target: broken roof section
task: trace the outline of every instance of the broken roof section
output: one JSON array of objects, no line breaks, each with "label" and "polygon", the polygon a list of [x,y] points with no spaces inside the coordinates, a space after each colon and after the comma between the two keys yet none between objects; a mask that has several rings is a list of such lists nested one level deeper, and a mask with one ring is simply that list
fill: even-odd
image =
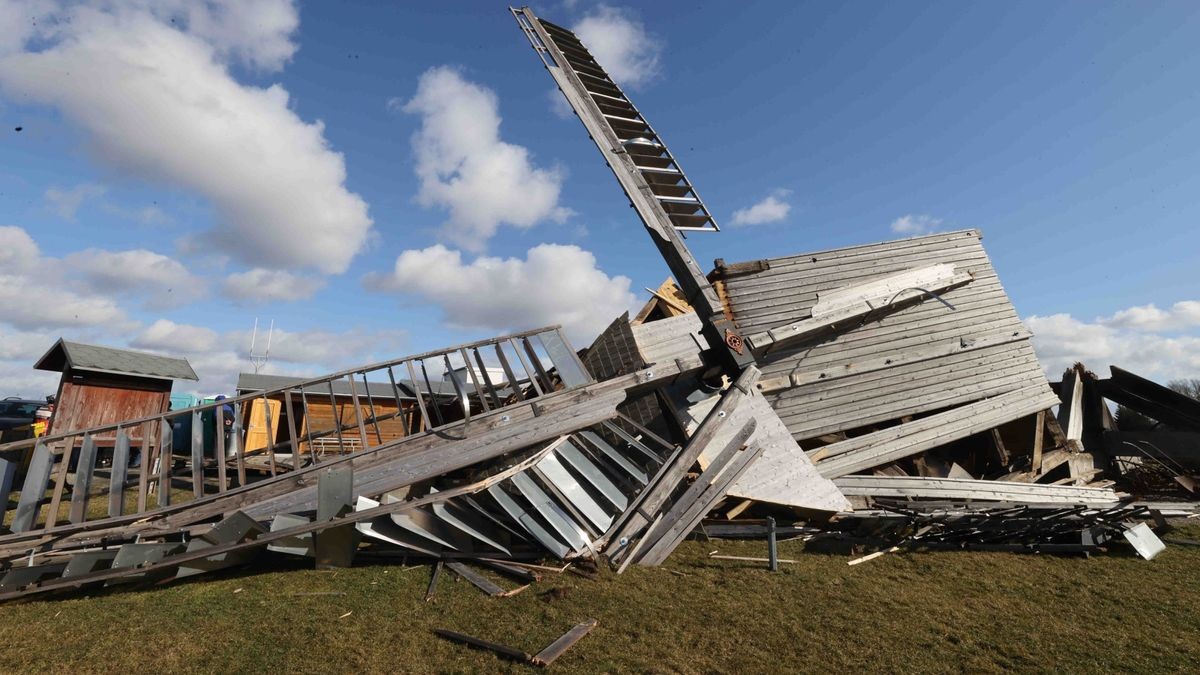
[{"label": "broken roof section", "polygon": [[60,338],[35,365],[35,369],[64,373],[67,369],[100,373],[126,375],[165,380],[198,380],[198,376],[185,358],[174,358],[149,353],[67,341]]}]

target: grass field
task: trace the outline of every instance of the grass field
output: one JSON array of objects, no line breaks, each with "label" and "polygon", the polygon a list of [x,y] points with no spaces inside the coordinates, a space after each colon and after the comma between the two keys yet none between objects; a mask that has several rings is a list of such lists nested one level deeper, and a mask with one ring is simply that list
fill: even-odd
[{"label": "grass field", "polygon": [[[805,552],[800,542],[782,542],[780,556],[799,560],[772,574],[752,563],[711,560],[707,552],[764,556],[764,542],[687,541],[662,568],[634,568],[620,576],[606,572],[594,581],[570,574],[548,574],[523,594],[493,599],[446,571],[433,603],[422,601],[430,573],[429,566],[371,565],[336,571],[293,570],[231,574],[144,590],[100,591],[64,598],[13,603],[0,608],[0,670],[7,672],[358,672],[535,671],[433,636],[431,628],[449,628],[535,653],[579,621],[596,617],[600,625],[549,669],[563,672],[994,671],[1011,669],[1042,672],[1195,671],[1200,661],[1200,548],[1175,544],[1153,561],[1143,561],[1125,550],[1090,558],[956,552],[891,554],[855,567],[846,565],[851,556]],[[1200,539],[1200,528],[1192,526],[1173,535]]]}]

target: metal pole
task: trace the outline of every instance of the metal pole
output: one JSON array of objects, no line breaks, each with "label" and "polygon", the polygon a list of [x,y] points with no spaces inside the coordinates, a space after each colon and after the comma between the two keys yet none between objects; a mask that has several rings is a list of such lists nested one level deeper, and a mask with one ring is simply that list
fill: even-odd
[{"label": "metal pole", "polygon": [[768,536],[769,558],[769,571],[773,572],[778,571],[778,559],[776,529],[776,523],[774,517],[768,517]]}]

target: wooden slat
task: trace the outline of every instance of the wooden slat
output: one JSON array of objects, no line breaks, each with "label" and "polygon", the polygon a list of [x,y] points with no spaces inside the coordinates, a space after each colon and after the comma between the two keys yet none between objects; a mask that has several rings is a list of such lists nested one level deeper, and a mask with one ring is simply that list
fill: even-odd
[{"label": "wooden slat", "polygon": [[44,441],[37,441],[31,460],[27,469],[11,528],[13,532],[22,533],[32,529],[37,520],[39,504],[44,498],[54,464],[54,453]]},{"label": "wooden slat", "polygon": [[86,435],[82,443],[75,471],[75,481],[73,487],[69,512],[69,522],[74,523],[79,523],[85,520],[97,455],[96,440],[90,435]]},{"label": "wooden slat", "polygon": [[225,492],[228,488],[226,444],[225,413],[223,405],[214,408],[215,457],[218,476],[218,492]]},{"label": "wooden slat", "polygon": [[811,457],[829,457],[816,462],[817,469],[823,476],[834,478],[895,461],[973,434],[988,430],[1006,422],[1030,415],[1053,405],[1053,393],[1035,388],[1021,390],[954,409],[918,420],[830,445],[810,452]]},{"label": "wooden slat", "polygon": [[123,428],[119,428],[114,446],[112,460],[110,476],[108,512],[108,516],[121,516],[124,511],[124,496],[131,443],[129,435]]},{"label": "wooden slat", "polygon": [[531,659],[534,664],[543,667],[548,667],[568,649],[585,636],[598,625],[598,621],[594,618],[577,625],[561,636]]}]

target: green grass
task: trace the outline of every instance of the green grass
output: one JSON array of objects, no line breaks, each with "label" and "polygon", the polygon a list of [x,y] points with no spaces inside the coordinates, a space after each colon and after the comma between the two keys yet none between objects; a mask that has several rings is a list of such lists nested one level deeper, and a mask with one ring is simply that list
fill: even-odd
[{"label": "green grass", "polygon": [[[514,598],[490,598],[446,570],[434,603],[423,602],[429,566],[372,565],[334,571],[295,570],[232,574],[143,590],[110,591],[13,603],[0,608],[0,672],[33,672],[151,670],[158,672],[402,672],[525,671],[533,669],[435,637],[429,629],[445,627],[535,653],[579,621],[596,617],[600,625],[550,668],[561,672],[994,671],[1010,669],[1047,672],[1194,671],[1200,660],[1200,548],[1173,544],[1154,561],[1146,562],[1125,551],[1085,558],[954,552],[893,554],[850,568],[846,563],[852,556],[804,552],[800,542],[782,542],[780,555],[799,560],[773,575],[755,564],[708,559],[707,552],[764,556],[764,542],[686,542],[661,569],[632,568],[620,577],[607,571],[595,580],[552,574]],[[1200,538],[1200,527],[1178,530],[1177,536]],[[312,592],[342,592],[344,596],[293,596]]]}]

